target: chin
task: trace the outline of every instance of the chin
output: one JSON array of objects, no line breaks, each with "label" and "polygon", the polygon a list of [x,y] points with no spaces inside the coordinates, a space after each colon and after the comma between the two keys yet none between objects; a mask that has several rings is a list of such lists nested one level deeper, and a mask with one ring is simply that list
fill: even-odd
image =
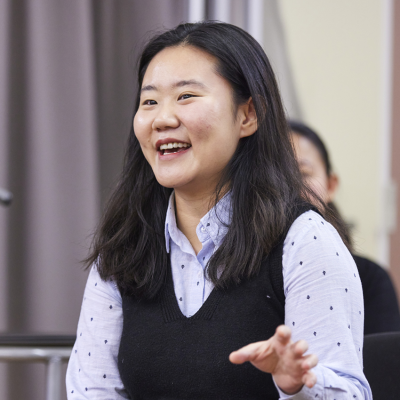
[{"label": "chin", "polygon": [[156,178],[159,184],[164,187],[172,189],[175,189],[184,186],[188,183],[190,183],[185,180],[169,177],[161,177],[156,175]]}]

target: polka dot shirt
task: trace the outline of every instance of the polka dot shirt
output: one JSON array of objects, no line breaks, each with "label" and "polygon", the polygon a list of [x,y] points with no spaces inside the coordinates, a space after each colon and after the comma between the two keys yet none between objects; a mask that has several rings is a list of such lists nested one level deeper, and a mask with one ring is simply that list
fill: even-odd
[{"label": "polka dot shirt", "polygon": [[[285,400],[322,399],[336,400],[353,399],[372,399],[371,391],[363,373],[362,360],[363,326],[363,302],[361,285],[356,265],[335,229],[314,211],[308,211],[300,216],[292,225],[285,239],[282,258],[285,298],[285,324],[291,328],[294,341],[304,339],[309,343],[309,352],[318,355],[319,363],[313,370],[317,377],[317,384],[311,389],[304,387],[299,393],[289,396],[279,390],[280,398]],[[120,337],[122,330],[122,300],[115,283],[101,281],[95,266],[90,271],[84,295],[77,333],[77,339],[72,352],[67,373],[67,399],[129,399],[119,376],[117,361]],[[229,195],[225,196],[199,223],[196,232],[203,245],[202,250],[196,255],[187,239],[176,227],[173,196],[171,195],[165,226],[166,245],[170,255],[176,297],[182,313],[187,316],[193,315],[202,305],[212,290],[212,285],[204,277],[204,269],[209,259],[226,234],[226,225],[229,221]]]}]

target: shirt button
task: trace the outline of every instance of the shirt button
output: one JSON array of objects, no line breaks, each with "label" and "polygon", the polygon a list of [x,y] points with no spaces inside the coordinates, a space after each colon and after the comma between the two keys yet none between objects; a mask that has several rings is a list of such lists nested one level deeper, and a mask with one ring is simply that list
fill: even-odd
[{"label": "shirt button", "polygon": [[198,274],[198,278],[201,278],[203,273],[200,271]]},{"label": "shirt button", "polygon": [[204,226],[201,227],[201,232],[203,232],[203,234],[206,230]]}]

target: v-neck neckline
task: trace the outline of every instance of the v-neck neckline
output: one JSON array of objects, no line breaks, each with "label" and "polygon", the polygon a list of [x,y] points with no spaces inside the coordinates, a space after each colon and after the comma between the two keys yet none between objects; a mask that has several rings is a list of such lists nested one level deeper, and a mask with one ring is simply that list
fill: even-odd
[{"label": "v-neck neckline", "polygon": [[167,281],[161,295],[161,304],[163,316],[165,322],[171,322],[177,320],[185,320],[189,321],[196,320],[210,320],[215,310],[223,296],[223,292],[214,287],[213,289],[205,301],[201,306],[196,313],[189,317],[185,316],[182,312],[179,306],[174,287],[171,267],[169,267],[168,272]]}]

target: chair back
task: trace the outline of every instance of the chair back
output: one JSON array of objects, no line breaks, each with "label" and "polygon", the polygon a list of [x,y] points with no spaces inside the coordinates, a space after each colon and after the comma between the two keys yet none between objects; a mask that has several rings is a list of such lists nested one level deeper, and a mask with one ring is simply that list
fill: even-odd
[{"label": "chair back", "polygon": [[374,400],[381,400],[400,399],[400,332],[390,332],[388,333],[383,333],[367,335],[364,338],[364,346],[363,350],[364,364],[364,373],[371,387]]}]

